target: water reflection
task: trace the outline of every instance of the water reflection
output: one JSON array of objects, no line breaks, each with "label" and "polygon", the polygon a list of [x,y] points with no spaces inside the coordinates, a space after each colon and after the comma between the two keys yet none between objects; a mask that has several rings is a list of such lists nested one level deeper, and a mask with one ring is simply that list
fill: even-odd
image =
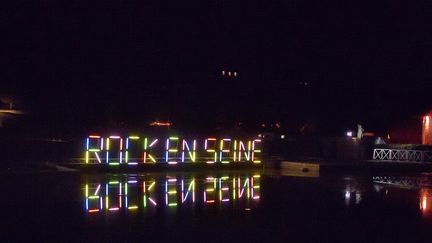
[{"label": "water reflection", "polygon": [[[252,174],[210,174],[194,174],[180,173],[178,174],[146,174],[89,176],[84,178],[83,187],[83,201],[84,209],[89,215],[106,214],[118,212],[151,212],[158,210],[209,208],[234,208],[244,210],[250,210],[259,205],[261,196],[261,177],[260,173]],[[432,218],[432,177],[426,173],[420,176],[375,176],[371,178],[359,177],[346,177],[338,179],[303,177],[302,181],[306,184],[314,181],[338,188],[338,197],[343,200],[347,208],[358,207],[364,202],[380,198],[386,200],[399,200],[403,198],[411,198],[419,201],[411,201],[411,205],[418,203],[418,209],[424,217]],[[276,195],[278,190],[268,191],[268,196]],[[287,184],[282,190],[289,190],[291,185]],[[290,179],[292,184],[298,181]]]},{"label": "water reflection", "polygon": [[432,190],[427,188],[422,188],[420,191],[420,198],[419,207],[423,215],[429,217],[432,215]]},{"label": "water reflection", "polygon": [[361,192],[357,190],[347,189],[345,191],[345,204],[348,206],[354,201],[356,205],[360,203],[362,199],[362,197]]},{"label": "water reflection", "polygon": [[359,183],[356,178],[349,177],[345,177],[344,180],[345,187],[343,191],[344,196],[345,200],[345,204],[346,206],[350,206],[352,204],[359,205],[362,199],[362,187]]},{"label": "water reflection", "polygon": [[[373,177],[369,174],[342,175],[321,173],[320,177],[281,176],[279,170],[273,173],[233,172],[181,173],[177,172],[140,174],[89,174],[65,173],[10,176],[4,178],[6,193],[11,200],[1,200],[2,208],[13,208],[19,210],[7,210],[2,217],[6,227],[23,236],[23,229],[39,236],[51,228],[54,235],[38,240],[48,242],[58,239],[69,239],[72,235],[72,241],[100,241],[106,239],[121,241],[137,241],[143,239],[150,241],[201,241],[205,239],[222,242],[232,239],[241,239],[245,241],[286,240],[315,242],[324,241],[352,241],[353,237],[362,237],[358,241],[396,241],[412,242],[412,236],[421,229],[424,236],[432,226],[432,198],[431,175],[419,174],[399,176]],[[401,241],[393,235],[400,236],[401,231],[407,233]],[[345,237],[335,239],[341,231],[346,233]],[[30,196],[33,203],[27,203]],[[373,234],[372,239],[366,234]]]},{"label": "water reflection", "polygon": [[[379,192],[384,188],[386,188],[386,195],[388,195],[389,189],[400,189],[412,191],[418,191],[418,207],[423,217],[428,218],[432,217],[432,178],[429,174],[425,173],[420,176],[376,176],[372,178],[375,184],[376,191]],[[391,192],[396,193],[394,190]]]},{"label": "water reflection", "polygon": [[250,209],[250,207],[255,205],[259,201],[261,192],[261,174],[247,175],[239,175],[211,176],[179,174],[181,175],[164,175],[160,176],[148,175],[138,175],[110,176],[99,178],[90,177],[85,179],[84,188],[84,203],[85,211],[91,214],[102,213],[107,213],[117,211],[124,211],[128,212],[149,210],[159,208],[175,208],[205,206],[209,206],[213,205],[218,206],[238,206]]},{"label": "water reflection", "polygon": [[372,181],[376,184],[381,185],[386,185],[394,187],[409,189],[416,189],[426,187],[432,187],[432,183],[429,177],[425,175],[424,175],[420,177],[418,176],[374,176]]}]

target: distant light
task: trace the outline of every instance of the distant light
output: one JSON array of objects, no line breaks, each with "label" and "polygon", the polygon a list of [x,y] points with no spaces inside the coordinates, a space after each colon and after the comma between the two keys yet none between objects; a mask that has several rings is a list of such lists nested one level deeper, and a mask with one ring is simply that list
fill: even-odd
[{"label": "distant light", "polygon": [[169,126],[173,125],[173,123],[167,122],[162,122],[154,121],[156,122],[152,122],[148,125],[153,126],[165,126],[169,127]]},{"label": "distant light", "polygon": [[430,116],[424,116],[424,123],[426,128],[428,128],[430,123]]},{"label": "distant light", "polygon": [[351,194],[350,196],[351,193],[348,191],[345,192],[345,197],[346,199],[350,199]]},{"label": "distant light", "polygon": [[352,131],[347,131],[346,134],[347,137],[352,137],[353,134]]},{"label": "distant light", "polygon": [[283,133],[280,137],[281,139],[285,139],[285,135]]},{"label": "distant light", "polygon": [[263,134],[258,134],[258,138],[259,136],[261,139],[262,135]]},{"label": "distant light", "polygon": [[235,77],[239,76],[239,73],[237,71],[227,70],[221,70],[222,77],[223,76]]}]

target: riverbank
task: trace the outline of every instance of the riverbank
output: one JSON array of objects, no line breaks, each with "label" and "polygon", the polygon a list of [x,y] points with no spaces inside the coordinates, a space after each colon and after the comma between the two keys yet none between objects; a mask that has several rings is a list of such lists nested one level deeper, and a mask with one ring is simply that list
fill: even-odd
[{"label": "riverbank", "polygon": [[310,173],[316,173],[317,170],[320,173],[328,173],[347,172],[351,174],[370,172],[394,172],[398,173],[409,172],[432,172],[432,163],[424,162],[387,161],[373,160],[364,160],[344,162],[338,161],[303,161],[285,160],[278,163],[273,163],[272,166],[276,169],[287,171],[294,171],[305,174]]}]

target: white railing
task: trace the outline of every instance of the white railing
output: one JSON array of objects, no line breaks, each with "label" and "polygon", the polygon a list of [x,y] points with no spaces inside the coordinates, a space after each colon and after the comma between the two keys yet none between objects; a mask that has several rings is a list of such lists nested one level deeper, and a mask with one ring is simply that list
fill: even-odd
[{"label": "white railing", "polygon": [[373,154],[373,158],[374,160],[395,161],[402,161],[423,162],[432,162],[432,151],[413,150],[403,149],[374,149]]}]

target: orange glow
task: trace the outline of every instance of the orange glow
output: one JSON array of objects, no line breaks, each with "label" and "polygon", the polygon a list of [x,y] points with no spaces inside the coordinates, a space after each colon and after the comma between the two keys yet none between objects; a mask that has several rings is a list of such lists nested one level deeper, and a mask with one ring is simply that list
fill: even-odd
[{"label": "orange glow", "polygon": [[431,121],[431,117],[428,113],[428,115],[423,116],[422,127],[422,144],[432,144],[432,136]]},{"label": "orange glow", "polygon": [[428,217],[432,216],[432,193],[431,189],[428,189],[424,188],[420,190],[419,201],[419,208],[423,215],[423,216]]},{"label": "orange glow", "polygon": [[153,126],[166,126],[168,127],[173,125],[173,123],[167,122],[162,122],[154,121],[156,122],[152,122],[148,125]]},{"label": "orange glow", "polygon": [[422,197],[422,199],[421,206],[420,206],[422,210],[427,210],[427,197]]},{"label": "orange glow", "polygon": [[363,137],[374,137],[375,135],[375,133],[373,132],[364,132],[363,135]]}]

